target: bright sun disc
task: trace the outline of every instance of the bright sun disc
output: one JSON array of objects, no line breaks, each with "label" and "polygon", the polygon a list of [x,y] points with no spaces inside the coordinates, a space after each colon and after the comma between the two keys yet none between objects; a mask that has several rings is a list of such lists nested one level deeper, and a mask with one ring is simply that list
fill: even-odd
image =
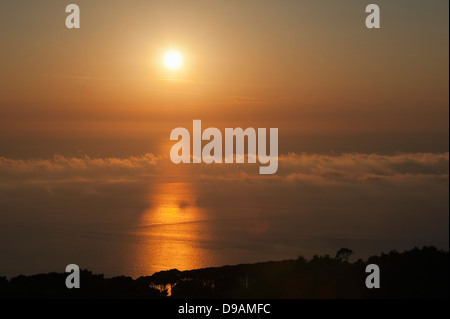
[{"label": "bright sun disc", "polygon": [[182,63],[182,58],[181,54],[176,51],[171,51],[167,53],[166,53],[164,57],[164,64],[170,69],[174,70],[180,68]]}]

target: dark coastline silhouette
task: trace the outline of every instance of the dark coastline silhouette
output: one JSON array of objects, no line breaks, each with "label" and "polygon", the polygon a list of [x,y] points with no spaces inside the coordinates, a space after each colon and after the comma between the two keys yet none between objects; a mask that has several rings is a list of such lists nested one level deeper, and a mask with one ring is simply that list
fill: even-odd
[{"label": "dark coastline silhouette", "polygon": [[[66,289],[65,284],[66,273],[52,273],[29,276],[20,275],[9,280],[0,276],[0,298],[70,299],[75,298],[137,298],[142,299],[191,298],[337,298],[449,298],[449,252],[431,247],[416,248],[401,253],[394,251],[371,257],[366,260],[348,261],[352,251],[346,248],[339,250],[335,258],[328,256],[314,256],[309,261],[301,256],[294,260],[277,261],[184,271],[172,270],[164,271],[134,279],[124,276],[106,278],[100,274],[94,274],[86,269],[81,271],[81,289]],[[367,264],[377,264],[381,270],[381,289],[368,289],[365,285],[365,280],[368,275],[365,271]]]}]

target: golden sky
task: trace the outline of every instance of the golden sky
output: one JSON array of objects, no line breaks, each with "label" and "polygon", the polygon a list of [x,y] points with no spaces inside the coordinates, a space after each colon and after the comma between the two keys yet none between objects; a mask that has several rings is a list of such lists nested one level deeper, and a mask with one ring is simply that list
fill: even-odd
[{"label": "golden sky", "polygon": [[[4,1],[0,4],[1,26],[0,75],[0,133],[2,137],[18,136],[55,135],[77,138],[96,137],[113,138],[158,136],[157,141],[167,138],[171,129],[181,125],[189,127],[194,118],[201,119],[207,126],[228,127],[279,127],[286,145],[281,151],[300,151],[292,136],[307,140],[306,135],[318,143],[327,136],[363,134],[400,136],[404,140],[417,135],[426,136],[428,142],[416,141],[422,145],[433,144],[436,151],[444,151],[449,138],[443,137],[448,130],[448,3],[444,1],[379,1],[382,12],[382,29],[369,31],[365,26],[365,3],[322,1],[318,4],[301,1],[288,1],[282,5],[268,1],[244,1],[237,4],[233,1],[134,1],[130,2],[116,1],[102,2],[80,1],[82,27],[78,30],[65,29],[65,6],[57,1],[24,2]],[[177,49],[183,56],[183,67],[175,72],[165,68],[162,62],[164,52]],[[356,139],[353,143],[355,148],[370,141]],[[417,150],[408,141],[404,148]],[[331,151],[327,143],[322,151]]]}]

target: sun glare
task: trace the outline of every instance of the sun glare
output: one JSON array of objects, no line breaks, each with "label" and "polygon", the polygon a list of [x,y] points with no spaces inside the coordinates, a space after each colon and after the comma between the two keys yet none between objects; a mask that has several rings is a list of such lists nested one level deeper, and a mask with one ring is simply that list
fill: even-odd
[{"label": "sun glare", "polygon": [[180,53],[176,51],[169,51],[171,52],[167,52],[164,56],[164,63],[166,67],[172,70],[175,70],[180,68],[182,64],[182,57]]}]

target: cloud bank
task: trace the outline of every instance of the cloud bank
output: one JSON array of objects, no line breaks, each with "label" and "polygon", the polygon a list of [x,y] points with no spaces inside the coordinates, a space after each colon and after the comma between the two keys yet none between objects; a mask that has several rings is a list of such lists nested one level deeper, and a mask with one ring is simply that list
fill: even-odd
[{"label": "cloud bank", "polygon": [[[352,153],[334,155],[324,154],[298,154],[292,153],[280,156],[279,161],[280,168],[277,174],[273,176],[258,176],[255,164],[210,164],[181,164],[172,168],[180,169],[188,167],[191,178],[232,180],[253,179],[257,180],[278,179],[289,181],[309,182],[318,183],[330,182],[396,181],[405,181],[417,178],[428,178],[449,179],[449,152],[444,153],[409,153],[389,155]],[[86,179],[102,177],[106,178],[125,177],[131,179],[152,174],[164,175],[169,161],[168,157],[159,157],[149,153],[138,156],[97,158],[86,155],[76,157],[59,155],[46,159],[15,159],[0,157],[0,174],[4,179],[11,178],[25,180],[33,180],[82,178]]]}]

